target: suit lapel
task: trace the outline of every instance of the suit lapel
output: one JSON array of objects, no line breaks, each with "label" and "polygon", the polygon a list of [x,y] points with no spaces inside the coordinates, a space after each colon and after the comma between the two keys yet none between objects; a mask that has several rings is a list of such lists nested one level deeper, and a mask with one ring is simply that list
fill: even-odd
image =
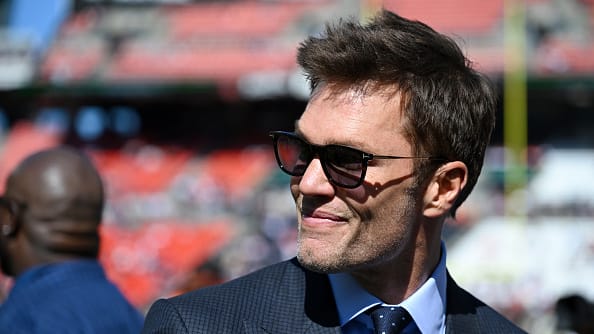
[{"label": "suit lapel", "polygon": [[448,272],[447,275],[447,289],[446,322],[446,334],[463,333],[479,333],[480,329],[477,320],[477,307],[476,300],[468,293],[457,285]]},{"label": "suit lapel", "polygon": [[273,333],[286,332],[297,333],[320,334],[341,333],[337,311],[329,281],[326,275],[314,273],[301,267],[295,258],[287,263],[286,269],[279,281],[278,288],[275,292],[275,305],[272,309],[271,314],[267,315],[260,324],[250,323],[244,323],[245,333]]},{"label": "suit lapel", "polygon": [[311,324],[306,333],[341,333],[340,324],[334,297],[329,280],[327,275],[315,273],[304,269],[306,282],[305,301],[305,311],[306,317]]}]

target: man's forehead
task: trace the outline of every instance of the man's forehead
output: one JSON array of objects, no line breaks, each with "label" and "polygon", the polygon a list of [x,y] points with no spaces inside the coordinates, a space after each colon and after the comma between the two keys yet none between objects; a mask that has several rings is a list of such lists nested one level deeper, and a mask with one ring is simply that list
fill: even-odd
[{"label": "man's forehead", "polygon": [[400,99],[402,93],[396,84],[390,84],[369,80],[366,81],[351,83],[336,82],[320,84],[311,94],[310,102],[315,99],[322,98],[330,100],[334,99],[344,102],[359,102],[371,96],[380,96],[386,99],[386,101],[394,99]]},{"label": "man's forehead", "polygon": [[[365,151],[385,154],[392,153],[399,155],[408,150],[405,139],[402,135],[402,115],[400,111],[400,101],[398,96],[393,94],[389,95],[386,90],[374,91],[369,90],[363,91],[354,87],[349,89],[338,92],[328,89],[320,91],[315,100],[311,100],[302,116],[295,124],[295,131],[307,141],[317,145],[324,145],[335,144],[349,146]],[[386,145],[392,146],[397,143],[393,150],[386,150]]]}]

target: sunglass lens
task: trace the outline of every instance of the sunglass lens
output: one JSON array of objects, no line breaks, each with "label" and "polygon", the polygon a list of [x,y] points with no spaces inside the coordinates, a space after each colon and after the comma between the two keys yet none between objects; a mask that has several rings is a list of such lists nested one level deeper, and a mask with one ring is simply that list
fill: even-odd
[{"label": "sunglass lens", "polygon": [[347,147],[337,146],[328,146],[325,151],[323,159],[326,165],[326,168],[333,182],[344,187],[354,187],[359,184],[363,171],[363,157],[361,152]]},{"label": "sunglass lens", "polygon": [[282,169],[287,173],[294,176],[302,176],[305,172],[307,166],[311,160],[311,154],[310,150],[305,143],[297,138],[282,135],[277,138],[277,156]]}]

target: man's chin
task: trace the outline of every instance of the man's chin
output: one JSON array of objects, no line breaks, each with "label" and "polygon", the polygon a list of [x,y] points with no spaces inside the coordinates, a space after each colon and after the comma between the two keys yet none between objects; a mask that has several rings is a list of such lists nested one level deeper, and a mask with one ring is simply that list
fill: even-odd
[{"label": "man's chin", "polygon": [[300,264],[305,268],[311,271],[324,274],[330,274],[337,273],[345,271],[345,268],[343,264],[338,263],[334,261],[324,261],[313,259],[309,256],[304,256],[298,253],[297,258]]}]

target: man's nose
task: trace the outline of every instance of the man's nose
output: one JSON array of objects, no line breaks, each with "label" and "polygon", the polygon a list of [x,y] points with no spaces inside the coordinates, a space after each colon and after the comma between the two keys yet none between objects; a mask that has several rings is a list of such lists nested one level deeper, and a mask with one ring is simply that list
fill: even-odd
[{"label": "man's nose", "polygon": [[334,196],[334,187],[329,180],[324,171],[321,160],[316,157],[309,164],[306,169],[304,174],[299,181],[299,191],[305,195],[318,196]]}]

